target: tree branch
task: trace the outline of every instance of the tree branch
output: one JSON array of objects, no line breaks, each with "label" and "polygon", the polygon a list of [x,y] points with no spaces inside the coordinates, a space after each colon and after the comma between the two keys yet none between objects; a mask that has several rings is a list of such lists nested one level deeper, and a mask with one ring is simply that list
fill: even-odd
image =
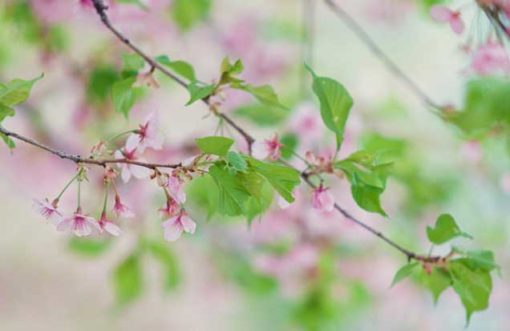
[{"label": "tree branch", "polygon": [[79,155],[71,154],[61,151],[55,149],[38,142],[32,139],[8,130],[0,126],[0,133],[4,134],[5,136],[14,138],[18,140],[31,145],[48,152],[63,159],[69,160],[77,164],[87,164],[105,167],[109,164],[127,164],[139,166],[155,170],[158,168],[171,168],[173,169],[182,167],[182,164],[164,164],[140,162],[138,161],[123,159],[102,159],[84,158]]},{"label": "tree branch", "polygon": [[441,106],[435,102],[419,87],[417,83],[410,78],[377,44],[369,35],[358,22],[343,9],[332,0],[324,0],[327,5],[339,19],[343,21],[346,25],[369,49],[375,57],[377,57],[390,72],[401,81],[410,88],[413,93],[422,100],[425,104],[434,109],[441,110]]}]

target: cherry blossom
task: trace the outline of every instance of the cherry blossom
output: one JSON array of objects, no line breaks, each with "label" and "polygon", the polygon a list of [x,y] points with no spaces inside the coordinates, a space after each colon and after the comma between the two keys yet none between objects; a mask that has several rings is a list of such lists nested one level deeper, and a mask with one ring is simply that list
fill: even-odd
[{"label": "cherry blossom", "polygon": [[101,231],[99,224],[95,219],[89,216],[82,214],[81,210],[80,208],[70,217],[63,219],[57,226],[57,230],[62,231],[69,231],[73,233],[79,237],[88,236],[92,233],[94,229]]},{"label": "cherry blossom", "polygon": [[114,213],[116,213],[118,217],[128,218],[132,218],[135,216],[131,209],[121,201],[120,196],[116,193],[115,200],[113,210]]},{"label": "cherry blossom", "polygon": [[157,117],[155,113],[151,113],[139,127],[139,129],[129,136],[126,142],[126,150],[136,150],[143,154],[146,148],[151,148],[155,150],[162,150],[163,138],[158,131]]},{"label": "cherry blossom", "polygon": [[[121,170],[121,176],[122,180],[126,183],[130,180],[132,176],[138,179],[142,179],[147,178],[151,175],[151,170],[147,168],[131,164],[125,163],[119,163],[118,165]],[[145,162],[143,159],[138,157],[137,153],[137,149],[127,149],[127,147],[123,149],[115,151],[114,155],[116,159],[120,159],[124,160]]]},{"label": "cherry blossom", "polygon": [[34,200],[33,202],[33,206],[36,211],[41,215],[48,220],[50,220],[54,225],[58,225],[58,223],[62,221],[63,218],[61,213],[58,211],[57,206],[57,200],[56,200],[52,203],[51,203],[46,199],[44,200]]},{"label": "cherry blossom", "polygon": [[281,155],[281,147],[283,146],[280,142],[276,133],[272,139],[265,140],[262,142],[256,141],[253,146],[253,154],[256,158],[261,159],[269,159],[275,161],[279,159]]},{"label": "cherry blossom", "polygon": [[178,215],[170,218],[161,224],[164,230],[164,236],[165,240],[170,241],[175,241],[180,238],[180,237],[184,231],[190,234],[194,234],[196,227],[196,223],[190,218],[186,212],[182,210]]},{"label": "cherry blossom", "polygon": [[312,207],[315,209],[321,210],[322,211],[329,212],[333,211],[334,207],[334,199],[332,195],[329,191],[329,188],[325,188],[322,184],[320,186],[313,191],[312,198]]},{"label": "cherry blossom", "polygon": [[430,13],[431,17],[438,22],[449,23],[450,27],[455,33],[460,34],[464,31],[465,26],[462,20],[460,11],[456,11],[452,10],[445,6],[440,5],[436,5],[431,8]]},{"label": "cherry blossom", "polygon": [[167,185],[168,192],[173,199],[178,203],[181,204],[185,202],[186,200],[186,193],[185,193],[183,188],[184,184],[182,180],[178,177],[174,175],[170,176],[169,176],[168,180]]},{"label": "cherry blossom", "polygon": [[114,236],[119,236],[121,233],[121,229],[115,224],[107,219],[106,214],[107,213],[103,212],[98,222],[99,227],[101,233],[105,232],[105,231],[109,233]]},{"label": "cherry blossom", "polygon": [[167,201],[164,208],[159,209],[159,211],[164,218],[169,218],[179,214],[181,210],[181,208],[177,202],[173,199],[171,197],[167,199]]},{"label": "cherry blossom", "polygon": [[477,49],[472,53],[471,68],[476,74],[483,75],[502,74],[510,72],[510,61],[503,45],[493,41],[488,41]]}]

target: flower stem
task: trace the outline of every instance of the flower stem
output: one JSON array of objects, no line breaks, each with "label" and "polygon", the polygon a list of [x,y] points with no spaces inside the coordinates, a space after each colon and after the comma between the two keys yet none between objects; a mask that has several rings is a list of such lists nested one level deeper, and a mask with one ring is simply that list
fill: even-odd
[{"label": "flower stem", "polygon": [[62,196],[67,190],[70,186],[77,178],[78,177],[80,172],[79,172],[75,174],[71,179],[64,187],[60,193],[59,193],[55,199],[55,201],[59,201]]}]

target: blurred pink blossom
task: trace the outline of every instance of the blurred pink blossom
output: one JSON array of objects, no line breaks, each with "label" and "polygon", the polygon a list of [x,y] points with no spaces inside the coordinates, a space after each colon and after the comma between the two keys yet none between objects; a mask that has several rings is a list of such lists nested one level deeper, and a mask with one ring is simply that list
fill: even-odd
[{"label": "blurred pink blossom", "polygon": [[58,211],[57,207],[57,203],[55,200],[54,202],[50,204],[47,198],[46,200],[34,200],[33,202],[33,206],[36,211],[42,216],[48,220],[50,220],[54,225],[58,225],[63,219],[62,214]]},{"label": "blurred pink blossom", "polygon": [[166,221],[161,224],[164,230],[164,236],[165,240],[170,241],[175,241],[180,238],[180,237],[184,231],[190,234],[194,233],[196,228],[196,224],[188,215],[185,211],[181,211],[179,215],[172,217]]},{"label": "blurred pink blossom", "polygon": [[460,12],[452,10],[445,6],[441,5],[436,5],[431,8],[430,13],[431,17],[435,20],[439,22],[445,23],[449,23],[450,27],[455,33],[460,34],[463,32],[465,27]]},{"label": "blurred pink blossom", "polygon": [[503,45],[498,42],[492,41],[488,41],[472,52],[471,64],[471,68],[476,74],[483,75],[504,74],[510,72],[510,61],[507,53]]}]

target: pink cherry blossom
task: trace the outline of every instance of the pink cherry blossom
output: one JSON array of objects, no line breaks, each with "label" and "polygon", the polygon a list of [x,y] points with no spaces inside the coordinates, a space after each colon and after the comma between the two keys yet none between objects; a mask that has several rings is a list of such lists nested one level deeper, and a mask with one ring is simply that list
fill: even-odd
[{"label": "pink cherry blossom", "polygon": [[184,184],[182,180],[178,177],[174,175],[173,175],[168,178],[168,185],[167,183],[168,192],[173,199],[178,203],[181,204],[185,202],[186,200],[186,193],[185,193],[183,188]]},{"label": "pink cherry blossom", "polygon": [[57,210],[57,201],[52,202],[51,205],[47,199],[44,200],[34,200],[33,203],[33,208],[41,215],[48,220],[50,220],[54,225],[58,225],[58,223],[62,221],[63,218],[61,213]]},{"label": "pink cherry blossom", "polygon": [[142,154],[146,148],[151,148],[155,150],[162,150],[163,138],[158,130],[157,116],[152,112],[139,127],[139,129],[129,136],[126,142],[126,150],[137,150]]},{"label": "pink cherry blossom", "polygon": [[440,5],[436,5],[431,8],[430,13],[431,17],[438,22],[449,23],[450,27],[455,33],[460,34],[463,32],[465,27],[461,17],[461,13],[458,11],[454,11],[445,6]]},{"label": "pink cherry blossom", "polygon": [[331,193],[329,192],[329,188],[325,188],[321,185],[313,191],[312,198],[312,207],[315,209],[321,210],[322,211],[329,212],[333,211],[334,207],[334,199]]},{"label": "pink cherry blossom", "polygon": [[256,158],[261,159],[269,159],[275,161],[279,159],[281,155],[281,147],[283,146],[280,142],[276,133],[272,139],[265,140],[262,142],[256,141],[253,146],[253,154]]},{"label": "pink cherry blossom", "polygon": [[181,208],[177,202],[174,199],[170,198],[168,198],[164,208],[159,209],[159,211],[164,218],[169,218],[175,216],[179,214],[181,210]]},{"label": "pink cherry blossom", "polygon": [[64,219],[57,225],[57,230],[62,231],[69,231],[73,233],[79,237],[88,236],[92,233],[94,229],[101,231],[98,222],[93,218],[82,214],[79,208],[72,216]]},{"label": "pink cherry blossom", "polygon": [[189,217],[185,211],[181,211],[179,215],[172,217],[166,221],[161,224],[164,230],[164,236],[165,240],[170,241],[175,241],[180,238],[183,232],[186,232],[192,234],[195,232],[196,227],[196,223]]},{"label": "pink cherry blossom", "polygon": [[503,45],[497,42],[489,41],[482,45],[472,53],[471,68],[476,74],[483,75],[503,74],[510,72],[510,61]]},{"label": "pink cherry blossom", "polygon": [[[126,183],[130,180],[132,176],[138,179],[142,179],[147,178],[151,175],[151,170],[144,167],[131,164],[123,163],[118,164],[121,170],[121,176],[122,180]],[[124,149],[116,151],[114,155],[116,159],[122,159],[131,161],[135,161],[144,162],[144,159],[137,157],[137,149],[130,150],[124,147]]]},{"label": "pink cherry blossom", "polygon": [[119,236],[121,233],[121,229],[115,224],[107,219],[106,214],[107,213],[103,212],[98,222],[99,227],[101,233],[105,232],[105,231],[109,233],[114,236]]},{"label": "pink cherry blossom", "polygon": [[120,196],[116,193],[114,206],[113,208],[113,212],[117,214],[118,217],[128,218],[132,218],[135,216],[131,209],[121,201]]}]

